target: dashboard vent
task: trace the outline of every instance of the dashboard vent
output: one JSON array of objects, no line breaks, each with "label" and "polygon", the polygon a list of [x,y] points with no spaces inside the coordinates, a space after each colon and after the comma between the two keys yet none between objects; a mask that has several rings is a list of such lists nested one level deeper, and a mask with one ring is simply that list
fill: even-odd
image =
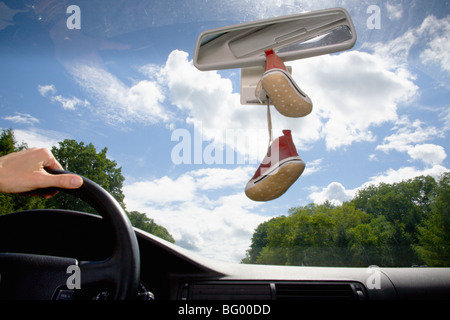
[{"label": "dashboard vent", "polygon": [[360,298],[360,295],[357,291],[358,288],[363,294],[362,288],[349,283],[310,283],[305,282],[301,283],[275,283],[276,291],[276,300],[356,300]]},{"label": "dashboard vent", "polygon": [[368,298],[366,291],[361,283],[353,282],[331,282],[295,281],[289,282],[277,281],[273,282],[269,281],[265,282],[239,281],[204,281],[198,282],[185,283],[181,288],[178,295],[180,300],[364,300]]},{"label": "dashboard vent", "polygon": [[270,284],[268,283],[219,283],[211,282],[209,283],[193,283],[190,287],[190,292],[189,296],[191,300],[271,300],[272,298]]}]

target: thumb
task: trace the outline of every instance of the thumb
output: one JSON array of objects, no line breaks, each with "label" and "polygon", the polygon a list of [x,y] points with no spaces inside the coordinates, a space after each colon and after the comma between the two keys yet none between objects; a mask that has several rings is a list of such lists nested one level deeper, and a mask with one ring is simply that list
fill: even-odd
[{"label": "thumb", "polygon": [[80,176],[72,174],[63,174],[61,175],[55,176],[55,187],[57,187],[67,189],[76,189],[82,186],[83,182],[83,180]]}]

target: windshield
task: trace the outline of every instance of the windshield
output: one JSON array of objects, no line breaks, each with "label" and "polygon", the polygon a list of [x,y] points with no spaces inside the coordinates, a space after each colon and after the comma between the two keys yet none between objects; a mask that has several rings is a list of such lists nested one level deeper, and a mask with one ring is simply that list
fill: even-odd
[{"label": "windshield", "polygon": [[[90,146],[110,160],[100,165],[93,160],[87,167],[105,172],[106,186],[117,182],[116,194],[129,213],[142,214],[164,230],[175,244],[209,258],[240,263],[342,266],[443,266],[450,265],[450,246],[448,132],[450,125],[450,11],[446,1],[228,1],[201,0],[167,1],[142,0],[64,1],[2,0],[0,6],[0,126],[4,134],[13,132],[17,147],[45,147],[53,150],[67,169],[77,172],[75,161],[81,159],[77,150]],[[343,6],[351,15],[357,34],[357,42],[351,50],[288,62],[294,79],[313,101],[312,113],[302,118],[285,117],[272,109],[273,136],[278,138],[286,128],[290,130],[297,152],[306,165],[304,172],[284,194],[272,201],[253,201],[246,196],[244,189],[266,154],[269,141],[266,106],[242,105],[240,101],[241,69],[200,71],[193,64],[194,48],[199,34],[206,30],[260,19]]]}]

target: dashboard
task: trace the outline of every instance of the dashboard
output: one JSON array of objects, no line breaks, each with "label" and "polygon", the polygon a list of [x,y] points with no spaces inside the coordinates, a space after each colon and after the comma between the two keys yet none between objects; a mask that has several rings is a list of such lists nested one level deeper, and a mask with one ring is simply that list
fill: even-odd
[{"label": "dashboard", "polygon": [[[450,268],[379,268],[374,266],[369,268],[335,268],[255,265],[237,264],[209,260],[143,231],[135,229],[139,245],[141,272],[140,298],[145,299],[190,301],[199,300],[372,300],[421,299],[450,299]],[[94,261],[106,259],[110,256],[114,247],[114,238],[102,218],[96,215],[64,210],[38,210],[22,212],[0,216],[0,252],[30,253],[74,258],[80,261]],[[92,292],[91,298],[96,299],[103,296],[104,291]]]}]

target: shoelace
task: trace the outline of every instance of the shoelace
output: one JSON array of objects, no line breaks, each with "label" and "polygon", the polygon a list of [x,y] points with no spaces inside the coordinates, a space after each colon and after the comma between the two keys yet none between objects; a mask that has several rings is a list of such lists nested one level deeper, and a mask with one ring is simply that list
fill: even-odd
[{"label": "shoelace", "polygon": [[[272,124],[272,122],[270,108],[270,99],[268,95],[266,93],[265,96],[266,96],[267,110],[268,129],[269,135],[269,148],[273,141]],[[262,90],[265,92],[263,88],[262,87],[262,78],[258,83],[255,90],[255,95],[258,100],[261,104],[265,104],[264,103],[260,98],[261,94],[260,96]]]},{"label": "shoelace", "polygon": [[270,108],[270,100],[268,96],[267,97],[267,118],[268,122],[269,140],[269,148],[273,141],[272,128],[272,124]]}]

